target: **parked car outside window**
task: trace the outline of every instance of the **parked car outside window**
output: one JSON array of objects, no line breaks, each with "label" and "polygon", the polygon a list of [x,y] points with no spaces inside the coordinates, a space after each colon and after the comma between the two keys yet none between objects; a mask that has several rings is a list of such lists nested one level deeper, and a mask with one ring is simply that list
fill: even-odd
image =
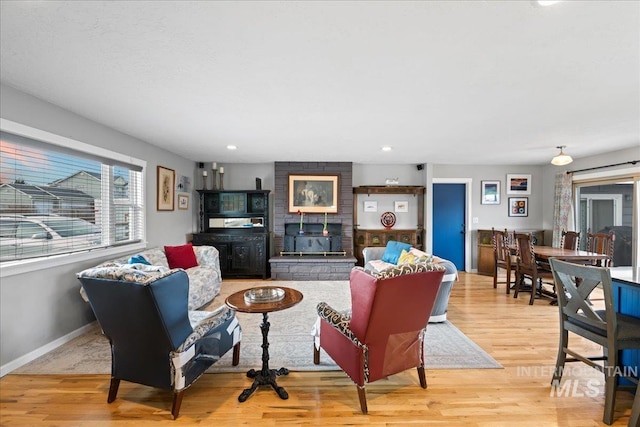
[{"label": "parked car outside window", "polygon": [[101,242],[101,228],[83,219],[50,215],[31,216],[15,215],[2,215],[0,219],[0,261],[7,261],[45,255],[79,251],[99,246]]}]

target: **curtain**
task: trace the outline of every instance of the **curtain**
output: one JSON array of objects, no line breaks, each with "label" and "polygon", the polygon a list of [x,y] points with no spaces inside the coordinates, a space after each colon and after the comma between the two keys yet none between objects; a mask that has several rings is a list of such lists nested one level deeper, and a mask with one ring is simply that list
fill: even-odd
[{"label": "curtain", "polygon": [[561,242],[561,236],[562,230],[568,231],[573,229],[573,222],[572,187],[572,175],[563,172],[556,174],[555,184],[554,201],[553,232],[553,237],[552,246],[559,247]]}]

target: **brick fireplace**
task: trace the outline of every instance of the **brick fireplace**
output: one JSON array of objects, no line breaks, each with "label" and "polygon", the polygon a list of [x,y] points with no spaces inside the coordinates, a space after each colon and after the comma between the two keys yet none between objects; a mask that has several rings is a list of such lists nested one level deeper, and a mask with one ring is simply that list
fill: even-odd
[{"label": "brick fireplace", "polygon": [[[347,280],[350,272],[356,261],[353,255],[353,207],[352,162],[275,162],[274,213],[273,217],[274,255],[270,260],[272,278],[278,280]],[[306,175],[323,174],[338,175],[338,213],[328,215],[328,221],[331,225],[330,230],[331,239],[323,239],[321,233],[325,215],[309,213],[304,215],[304,225],[307,239],[299,239],[298,248],[303,243],[312,249],[325,248],[328,240],[329,253],[324,254],[322,250],[313,250],[314,254],[294,254],[296,238],[292,238],[291,228],[299,224],[300,218],[297,213],[288,213],[288,174]],[[340,251],[332,251],[331,243],[340,242]]]}]

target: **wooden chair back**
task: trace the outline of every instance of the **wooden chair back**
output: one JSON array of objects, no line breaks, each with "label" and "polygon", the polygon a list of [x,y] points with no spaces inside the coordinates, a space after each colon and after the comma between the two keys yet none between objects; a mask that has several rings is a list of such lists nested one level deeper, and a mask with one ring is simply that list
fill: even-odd
[{"label": "wooden chair back", "polygon": [[587,251],[607,255],[607,259],[603,260],[594,261],[593,265],[604,267],[612,267],[613,262],[615,234],[612,231],[608,233],[587,233]]},{"label": "wooden chair back", "polygon": [[579,245],[580,236],[580,232],[572,231],[568,231],[562,230],[561,245],[562,248],[575,250],[578,249]]}]

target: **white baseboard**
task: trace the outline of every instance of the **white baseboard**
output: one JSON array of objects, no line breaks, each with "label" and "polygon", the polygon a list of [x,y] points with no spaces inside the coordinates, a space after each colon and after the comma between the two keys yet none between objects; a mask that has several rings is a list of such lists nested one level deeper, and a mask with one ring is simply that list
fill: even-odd
[{"label": "white baseboard", "polygon": [[53,350],[79,336],[85,333],[93,327],[96,322],[96,320],[55,340],[20,357],[4,365],[0,366],[0,377],[2,377],[16,369],[17,369],[43,355]]}]

